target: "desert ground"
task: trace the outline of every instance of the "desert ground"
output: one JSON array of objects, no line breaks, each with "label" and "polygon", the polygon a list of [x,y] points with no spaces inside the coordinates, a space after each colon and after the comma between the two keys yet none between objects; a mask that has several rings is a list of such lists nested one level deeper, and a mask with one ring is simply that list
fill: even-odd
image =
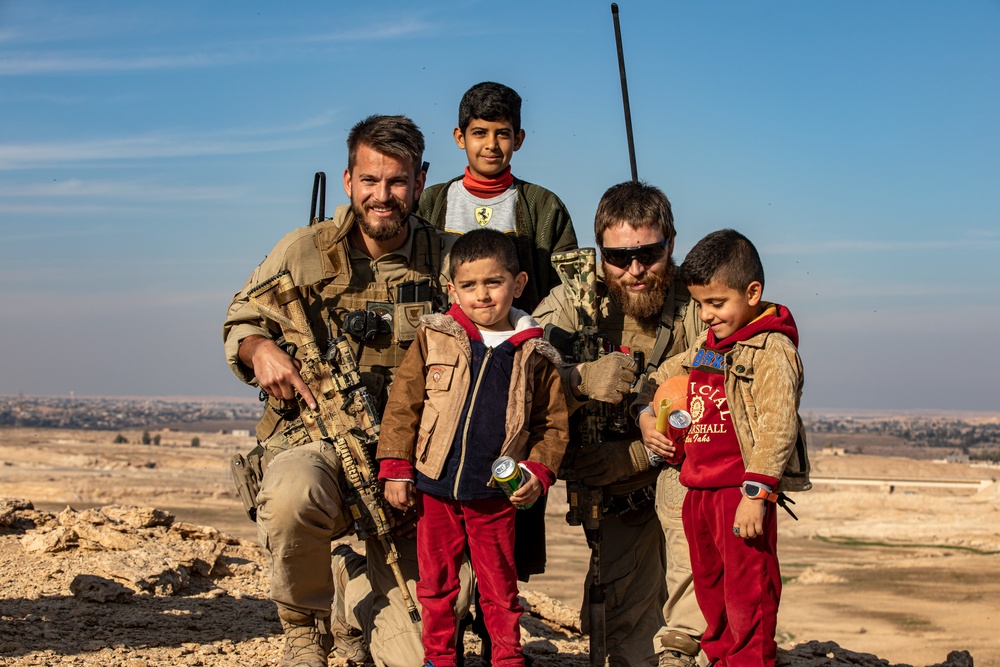
[{"label": "desert ground", "polygon": [[[128,442],[114,444],[115,432],[0,428],[0,498],[29,500],[33,509],[8,510],[9,522],[0,526],[0,665],[96,664],[182,664],[189,665],[276,664],[280,656],[280,632],[267,591],[254,525],[246,518],[228,475],[229,455],[252,447],[251,438],[210,432],[159,431],[159,445],[139,445],[141,431],[122,431]],[[995,632],[1000,609],[1000,469],[897,457],[828,454],[811,452],[815,489],[795,496],[798,522],[783,514],[779,520],[779,550],[785,582],[777,633],[784,649],[812,641],[818,664],[869,664],[862,661],[832,660],[841,650],[876,655],[886,664],[933,665],[944,662],[950,651],[968,650],[979,665],[1000,665],[1000,646]],[[104,529],[120,521],[117,535],[211,551],[218,560],[212,575],[224,570],[227,582],[193,584],[181,595],[155,597],[152,607],[122,626],[111,626],[111,606],[74,607],[70,582],[81,570],[70,550],[59,555],[26,541],[28,516],[50,537],[52,526],[76,526],[74,535],[91,535],[89,545],[108,542]],[[557,485],[548,503],[548,571],[526,585],[527,600],[552,598],[562,620],[532,631],[543,638],[528,647],[535,656],[560,652],[535,664],[585,665],[587,660],[563,654],[586,651],[585,640],[573,639],[572,614],[579,608],[588,552],[579,529],[564,524],[565,491]],[[239,630],[224,632],[221,614],[237,615]],[[177,518],[173,527],[155,518],[165,512]],[[114,568],[105,554],[104,573]],[[87,657],[106,651],[100,662]],[[164,648],[160,653],[148,653],[149,646]],[[154,641],[136,628],[148,628]],[[149,509],[129,511],[120,505]]]}]

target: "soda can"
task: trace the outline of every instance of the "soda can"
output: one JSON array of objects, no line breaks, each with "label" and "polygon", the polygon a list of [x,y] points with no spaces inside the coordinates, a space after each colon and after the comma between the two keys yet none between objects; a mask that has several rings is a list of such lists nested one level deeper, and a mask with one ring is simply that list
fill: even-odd
[{"label": "soda can", "polygon": [[[492,476],[500,488],[508,498],[514,494],[527,480],[524,472],[516,462],[510,456],[501,456],[492,464]],[[532,506],[530,504],[523,506],[516,506],[520,509],[526,509]]]},{"label": "soda can", "polygon": [[674,410],[669,413],[667,423],[667,431],[665,435],[669,438],[674,445],[675,449],[674,455],[665,461],[671,465],[677,465],[681,463],[685,456],[684,447],[686,435],[692,423],[692,418],[689,412],[685,410]]}]

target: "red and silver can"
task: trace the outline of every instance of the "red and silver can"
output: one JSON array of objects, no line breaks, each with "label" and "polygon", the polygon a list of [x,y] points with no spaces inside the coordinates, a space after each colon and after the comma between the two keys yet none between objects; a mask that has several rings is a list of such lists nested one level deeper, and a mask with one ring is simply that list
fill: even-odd
[{"label": "red and silver can", "polygon": [[[509,499],[528,479],[526,471],[522,471],[521,467],[510,456],[501,456],[492,464],[492,474],[493,478],[504,493]],[[517,505],[518,509],[526,509],[532,506],[530,505]]]},{"label": "red and silver can", "polygon": [[679,465],[684,459],[685,455],[684,446],[686,435],[692,423],[692,417],[688,411],[679,409],[670,411],[667,422],[667,431],[665,434],[675,446],[675,454],[671,457],[666,459],[666,462],[671,465]]}]

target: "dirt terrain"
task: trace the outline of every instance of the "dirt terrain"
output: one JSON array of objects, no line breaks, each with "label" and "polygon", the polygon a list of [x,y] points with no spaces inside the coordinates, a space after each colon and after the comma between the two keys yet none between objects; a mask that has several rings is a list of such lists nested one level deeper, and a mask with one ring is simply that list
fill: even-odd
[{"label": "dirt terrain", "polygon": [[[159,445],[139,445],[141,432],[122,432],[128,443],[113,444],[115,432],[0,429],[0,553],[0,665],[223,665],[276,664],[280,657],[280,627],[266,593],[266,576],[253,525],[244,515],[228,476],[228,455],[251,448],[251,438],[207,433],[159,431]],[[779,546],[785,583],[778,628],[780,646],[798,649],[782,655],[779,664],[802,665],[972,664],[953,651],[968,650],[979,665],[1000,664],[1000,647],[994,638],[1000,602],[1000,469],[899,458],[813,454],[815,490],[795,497],[799,521],[781,516]],[[586,665],[586,639],[575,629],[588,553],[581,535],[563,521],[565,493],[557,486],[549,503],[549,572],[533,579],[523,593],[533,610],[523,621],[526,651],[541,665]]]}]

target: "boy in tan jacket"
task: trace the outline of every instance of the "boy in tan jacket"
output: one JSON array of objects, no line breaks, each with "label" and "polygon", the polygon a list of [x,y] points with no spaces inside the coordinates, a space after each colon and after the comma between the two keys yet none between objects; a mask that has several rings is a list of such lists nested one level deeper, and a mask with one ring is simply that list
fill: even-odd
[{"label": "boy in tan jacket", "polygon": [[[558,370],[559,355],[542,337],[542,330],[528,314],[510,307],[528,279],[519,268],[515,244],[502,233],[485,229],[470,232],[457,239],[450,255],[452,281],[447,285],[455,303],[447,314],[425,316],[395,378],[382,423],[377,455],[387,500],[397,509],[417,508],[418,597],[422,606],[425,665],[448,667],[456,665],[454,603],[459,591],[459,569],[467,546],[479,587],[486,626],[493,643],[493,666],[523,666],[519,622],[523,610],[517,600],[517,575],[513,557],[516,506],[532,505],[554,481],[568,441],[568,414]],[[509,500],[492,480],[492,463],[500,456],[509,456],[519,463],[526,482]]]},{"label": "boy in tan jacket", "polygon": [[[684,441],[685,456],[679,481],[688,488],[681,515],[691,554],[695,592],[707,624],[700,646],[711,664],[727,667],[774,665],[776,652],[775,631],[781,584],[776,548],[777,530],[775,505],[781,492],[810,489],[804,432],[798,412],[803,380],[802,363],[797,351],[798,335],[794,320],[785,306],[762,301],[764,270],[755,247],[746,237],[731,229],[711,233],[694,246],[679,269],[707,329],[686,352],[666,360],[650,378],[659,383],[672,376],[688,374],[687,399],[692,422]],[[647,404],[638,415],[646,447],[668,459],[674,452],[673,442],[655,429],[656,416]]]}]

